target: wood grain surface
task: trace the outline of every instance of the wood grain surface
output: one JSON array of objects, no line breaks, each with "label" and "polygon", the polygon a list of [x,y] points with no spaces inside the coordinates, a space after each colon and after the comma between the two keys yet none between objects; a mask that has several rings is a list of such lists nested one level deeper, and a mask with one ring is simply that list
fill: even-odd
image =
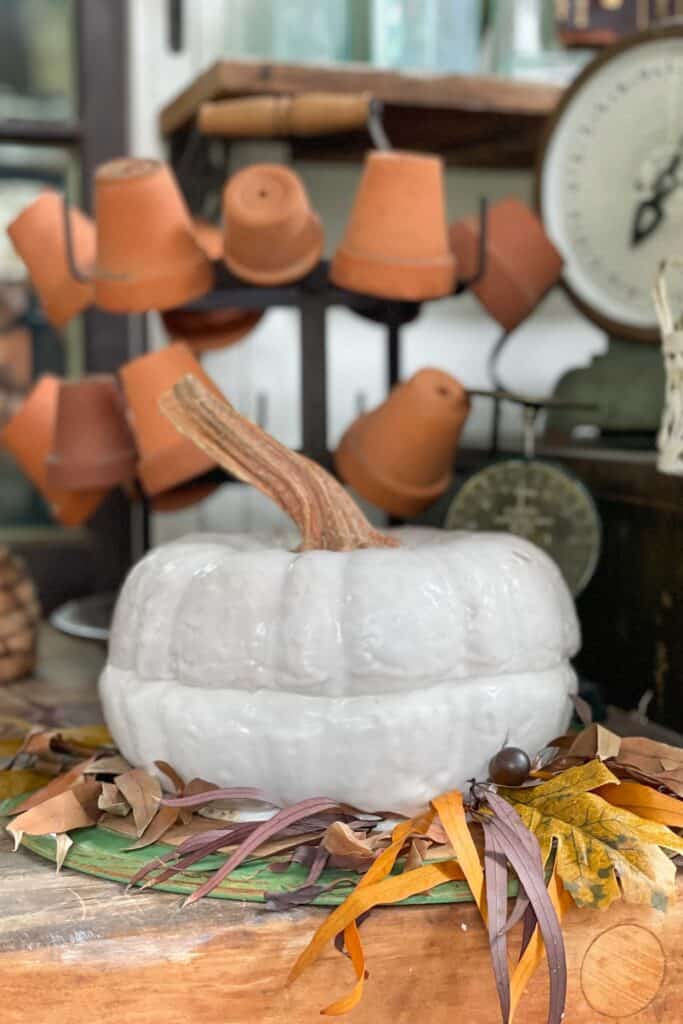
[{"label": "wood grain surface", "polygon": [[[137,1024],[314,1024],[322,1006],[345,992],[353,981],[349,963],[332,947],[292,988],[284,988],[288,970],[327,911],[306,909],[274,914],[252,905],[206,900],[181,913],[177,896],[147,892],[129,895],[117,885],[65,870],[58,876],[50,864],[22,851],[12,855],[8,836],[0,838],[0,986],[3,1024],[80,1024],[106,1022]],[[362,927],[369,972],[364,1001],[348,1018],[351,1024],[408,1024],[418,1020],[433,1024],[497,1024],[499,1017],[485,934],[473,904],[457,907],[378,909]],[[570,911],[564,925],[569,965],[569,999],[564,1024],[679,1024],[683,1014],[682,904],[668,914],[619,904],[606,913]],[[94,682],[102,656],[96,647],[68,642],[49,632],[43,634],[40,678],[0,693],[0,714],[19,714],[46,702],[58,717],[91,722],[96,701]],[[519,1023],[544,1024],[548,983],[543,966],[533,981],[516,1017]]]}]

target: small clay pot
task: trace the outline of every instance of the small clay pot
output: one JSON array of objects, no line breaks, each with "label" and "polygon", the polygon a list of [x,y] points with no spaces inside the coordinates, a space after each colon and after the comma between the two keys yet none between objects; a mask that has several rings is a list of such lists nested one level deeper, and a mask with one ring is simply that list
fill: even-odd
[{"label": "small clay pot", "polygon": [[0,435],[0,442],[11,452],[25,474],[49,505],[54,516],[65,526],[78,526],[89,519],[107,494],[107,488],[97,488],[89,490],[70,491],[52,486],[47,480],[47,458],[54,446],[58,401],[61,381],[56,377],[47,374],[39,380],[13,418],[9,421]]},{"label": "small clay pot", "polygon": [[159,408],[159,398],[186,374],[192,374],[215,393],[220,393],[215,385],[205,373],[188,346],[177,341],[163,349],[146,354],[123,365],[119,371],[128,407],[129,420],[135,436],[140,457],[138,475],[143,489],[148,496],[155,497],[213,468],[215,463],[189,440],[180,434]]},{"label": "small clay pot", "polygon": [[[558,282],[562,269],[562,258],[548,237],[540,220],[530,208],[514,197],[508,197],[492,205],[488,210],[486,268],[484,275],[471,288],[483,305],[499,324],[509,331],[516,327],[533,311],[550,287]],[[461,275],[465,278],[471,277],[476,273],[479,263],[480,222],[478,217],[470,217],[453,224],[450,229],[450,243],[457,260]]]},{"label": "small clay pot", "polygon": [[79,380],[60,382],[53,451],[48,455],[46,466],[47,480],[50,487],[72,490],[85,490],[113,487],[134,479],[137,455],[133,437],[127,422],[123,398],[115,377],[108,375],[95,375]]},{"label": "small clay pot", "polygon": [[210,290],[214,281],[213,269],[195,234],[195,229],[175,178],[168,166],[158,161],[123,158],[99,166],[95,178],[95,205],[98,251],[95,299],[98,307],[115,312],[141,312],[167,309],[187,303]]},{"label": "small clay pot", "polygon": [[458,380],[437,369],[422,369],[406,382],[397,385],[382,405],[357,419],[345,433],[333,458],[339,476],[364,498],[395,517],[410,518],[419,514],[439,497],[451,483],[458,440],[469,411],[468,395]]},{"label": "small clay pot", "polygon": [[272,164],[257,164],[246,168],[232,177],[223,191],[223,216],[225,231],[224,260],[229,269],[243,280],[260,285],[280,285],[298,280],[311,271],[320,260],[323,246],[323,230],[319,219],[311,207],[303,183],[293,171],[284,166]]},{"label": "small clay pot", "polygon": [[170,338],[185,341],[195,354],[199,355],[206,351],[227,347],[239,341],[249,333],[263,317],[263,311],[251,311],[233,308],[209,310],[171,310],[162,314],[163,321]]},{"label": "small clay pot", "polygon": [[[79,282],[72,277],[67,263],[64,230],[63,198],[55,192],[46,191],[20,213],[6,230],[17,252],[25,264],[46,317],[53,326],[60,328],[92,303],[94,296],[93,285]],[[78,209],[70,206],[69,219],[75,261],[78,269],[87,272],[92,271],[96,257],[96,235],[94,222]]]},{"label": "small clay pot", "polygon": [[368,154],[350,218],[342,241],[333,258],[330,275],[335,285],[354,291],[387,298],[417,301],[440,297],[454,291],[456,265],[448,244],[442,162],[440,158],[410,153],[374,151]]}]

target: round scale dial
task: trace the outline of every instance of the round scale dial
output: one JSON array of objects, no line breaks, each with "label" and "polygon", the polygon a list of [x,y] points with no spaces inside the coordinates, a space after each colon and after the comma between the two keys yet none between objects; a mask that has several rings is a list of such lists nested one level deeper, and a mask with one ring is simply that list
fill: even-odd
[{"label": "round scale dial", "polygon": [[[660,260],[683,254],[683,27],[674,27],[634,36],[593,61],[568,90],[548,128],[537,183],[537,196],[546,230],[565,259],[564,281],[571,296],[585,313],[611,333],[643,340],[656,340],[658,336],[651,294]],[[683,305],[683,273],[673,297],[676,306]]]},{"label": "round scale dial", "polygon": [[594,572],[600,552],[601,534],[600,520],[593,500],[584,486],[563,470],[551,464],[533,459],[513,459],[492,464],[469,478],[463,485],[452,501],[444,525],[449,529],[506,531],[530,540],[552,557],[558,565],[572,593],[576,595],[586,586]]}]

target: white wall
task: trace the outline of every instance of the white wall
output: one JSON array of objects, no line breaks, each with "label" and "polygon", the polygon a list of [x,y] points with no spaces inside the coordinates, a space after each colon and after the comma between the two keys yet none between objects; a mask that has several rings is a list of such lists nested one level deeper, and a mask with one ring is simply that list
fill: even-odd
[{"label": "white wall", "polygon": [[[165,0],[129,0],[131,19],[131,152],[138,156],[163,153],[157,130],[157,114],[160,107],[221,53],[228,5],[221,0],[203,0],[190,8],[193,16],[187,19],[187,51],[177,56],[166,51]],[[238,409],[255,418],[259,393],[266,396],[267,414],[264,425],[286,444],[299,444],[299,359],[296,311],[271,310],[247,339],[232,349],[206,355],[205,365]],[[506,385],[540,396],[551,392],[560,376],[569,369],[588,364],[593,356],[606,350],[605,336],[575,312],[559,289],[551,294],[511,341],[500,365]],[[464,296],[426,304],[418,320],[403,329],[403,365],[406,376],[425,365],[438,366],[456,375],[469,387],[487,387],[486,359],[498,335],[497,325],[482,311],[473,295]],[[329,403],[328,441],[334,445],[361,405],[368,408],[381,401],[385,393],[384,329],[340,308],[328,313]],[[195,510],[156,517],[155,536],[159,541],[194,528],[244,528],[265,525],[278,517],[259,496],[230,485]],[[359,167],[346,164],[301,163],[296,166],[325,225],[327,254],[331,254],[341,236],[355,192]],[[513,193],[529,200],[533,181],[529,172],[450,169],[447,173],[448,212],[451,219],[473,212],[482,193],[492,200]],[[463,438],[464,443],[486,443],[490,410],[486,399],[476,401]],[[503,435],[506,444],[517,443],[520,415],[508,407],[504,410]],[[151,319],[153,344],[164,343],[158,318]]]}]

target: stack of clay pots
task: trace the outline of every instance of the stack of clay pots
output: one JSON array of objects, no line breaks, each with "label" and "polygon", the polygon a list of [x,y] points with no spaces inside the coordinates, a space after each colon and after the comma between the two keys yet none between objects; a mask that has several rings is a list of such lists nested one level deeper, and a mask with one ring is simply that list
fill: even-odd
[{"label": "stack of clay pots", "polygon": [[188,346],[182,343],[173,343],[165,348],[133,360],[122,367],[119,381],[112,375],[93,375],[73,382],[48,375],[41,378],[0,434],[0,444],[8,450],[49,506],[54,517],[65,526],[77,526],[87,522],[113,487],[122,486],[131,493],[136,478],[155,509],[162,511],[179,509],[206,497],[217,485],[193,481],[215,465],[187,439],[178,434],[158,408],[159,397],[189,372],[217,391]]},{"label": "stack of clay pots", "polygon": [[46,190],[11,223],[7,232],[27,268],[47,319],[59,329],[93,303],[105,310],[120,313],[139,313],[151,310],[165,310],[188,303],[209,291],[214,283],[213,268],[170,168],[159,161],[122,158],[99,166],[95,176],[95,220],[74,207],[68,210],[69,231],[78,278],[73,275],[68,261],[63,199],[56,193]]}]

